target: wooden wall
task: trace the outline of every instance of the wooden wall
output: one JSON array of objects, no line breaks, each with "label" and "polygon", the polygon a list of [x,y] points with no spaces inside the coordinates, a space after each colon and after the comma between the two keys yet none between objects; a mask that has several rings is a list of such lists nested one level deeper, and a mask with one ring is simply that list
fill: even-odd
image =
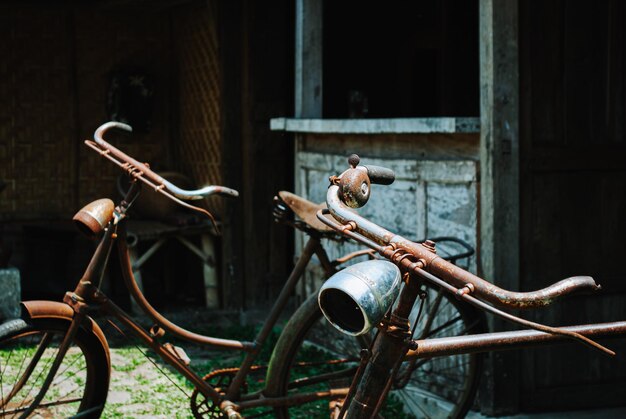
[{"label": "wooden wall", "polygon": [[101,196],[112,196],[119,169],[92,153],[82,144],[100,124],[107,121],[106,106],[107,84],[112,71],[132,67],[142,67],[154,76],[155,84],[154,124],[150,133],[118,138],[118,145],[128,153],[144,161],[156,162],[157,170],[167,165],[170,125],[170,35],[168,14],[123,13],[60,5],[46,6],[3,5],[0,9],[1,53],[3,58],[0,70],[0,107],[2,111],[0,121],[0,179],[9,183],[0,200],[1,219],[67,218],[81,205]]},{"label": "wooden wall", "polygon": [[[596,295],[570,298],[536,315],[536,319],[552,324],[570,324],[622,320],[626,318],[626,277],[623,264],[626,251],[626,130],[626,8],[623,2],[552,1],[539,2],[520,1],[520,40],[521,260],[522,287],[527,290],[539,288],[571,275],[592,275],[604,290]],[[526,410],[621,406],[626,402],[626,344],[623,340],[607,343],[618,352],[618,357],[610,358],[578,345],[523,351],[522,356],[522,408]]]},{"label": "wooden wall", "polygon": [[[0,69],[0,179],[9,184],[0,197],[0,219],[3,229],[17,236],[22,233],[16,222],[30,223],[38,219],[56,227],[88,201],[105,196],[116,198],[115,182],[121,171],[82,145],[100,124],[107,121],[106,102],[108,80],[113,71],[141,68],[154,78],[154,109],[150,133],[111,134],[111,142],[134,157],[147,162],[157,171],[176,170],[191,177],[196,184],[221,183],[238,189],[242,196],[225,204],[223,214],[223,305],[234,308],[269,304],[279,290],[291,266],[290,230],[272,223],[272,198],[279,189],[292,189],[292,142],[269,130],[269,118],[292,114],[293,6],[290,1],[260,3],[249,1],[221,2],[203,1],[140,3],[112,1],[86,5],[73,2],[35,3],[11,2],[0,5],[0,52],[3,58]],[[30,265],[24,243],[16,243],[13,264]],[[74,246],[71,237],[62,244],[50,244],[58,249]],[[218,198],[210,206],[219,212],[222,200]]]},{"label": "wooden wall", "polygon": [[270,131],[269,118],[293,115],[293,20],[294,6],[292,1],[260,2],[249,0],[238,0],[219,3],[220,41],[220,59],[222,64],[223,156],[223,178],[225,183],[241,192],[239,199],[225,202],[223,260],[223,280],[224,302],[227,307],[245,308],[262,307],[272,303],[293,265],[291,243],[292,231],[287,227],[273,223],[271,213],[273,205],[272,198],[280,189],[293,190],[293,140],[288,136]]}]

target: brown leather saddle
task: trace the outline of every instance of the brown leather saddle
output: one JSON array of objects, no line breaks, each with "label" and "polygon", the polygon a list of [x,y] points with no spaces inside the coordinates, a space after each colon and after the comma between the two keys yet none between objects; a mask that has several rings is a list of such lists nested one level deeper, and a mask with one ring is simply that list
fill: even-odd
[{"label": "brown leather saddle", "polygon": [[[318,219],[316,215],[318,211],[327,207],[325,203],[316,204],[306,199],[287,191],[281,191],[277,194],[283,202],[305,223],[310,227],[322,233],[330,232],[334,232],[334,230],[323,223]],[[330,217],[330,214],[325,216]]]}]

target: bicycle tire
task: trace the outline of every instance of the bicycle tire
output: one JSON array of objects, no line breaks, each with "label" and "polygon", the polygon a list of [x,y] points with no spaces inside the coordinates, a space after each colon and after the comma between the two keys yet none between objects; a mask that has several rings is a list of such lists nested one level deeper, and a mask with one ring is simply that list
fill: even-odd
[{"label": "bicycle tire", "polygon": [[[271,358],[266,379],[266,396],[278,397],[290,395],[298,391],[321,391],[342,386],[349,386],[352,375],[346,380],[318,383],[307,389],[297,388],[303,381],[296,369],[302,369],[301,360],[306,360],[310,365],[311,359],[323,353],[329,354],[326,361],[335,362],[340,348],[342,356],[351,351],[351,364],[344,363],[334,369],[355,370],[358,364],[358,350],[365,344],[337,331],[324,319],[317,303],[317,295],[312,295],[291,317],[280,336]],[[408,372],[409,364],[404,363],[394,380],[392,392],[401,403],[395,403],[395,413],[387,411],[387,415],[412,417],[445,418],[462,418],[472,406],[479,385],[482,354],[466,354],[450,357],[435,358],[428,360],[418,360],[419,367],[411,372],[410,377],[401,388],[393,388],[398,384],[404,367]],[[466,333],[480,333],[486,330],[484,316],[472,307],[458,301],[448,293],[442,294],[427,286],[425,304],[420,326],[426,325],[426,316],[432,315],[434,319],[427,337],[440,337]],[[312,417],[329,417],[329,399],[308,404],[291,407],[281,406],[274,409],[277,418]],[[316,371],[310,370],[304,374],[333,371],[330,364],[322,368],[316,365]],[[435,307],[435,300],[439,294],[441,302]],[[459,375],[455,377],[450,372],[460,371]],[[438,310],[431,313],[429,307]],[[384,409],[380,415],[386,416]],[[407,408],[413,412],[407,414]]]},{"label": "bicycle tire", "polygon": [[[38,387],[45,379],[56,354],[60,342],[63,338],[70,324],[68,319],[56,317],[52,315],[34,318],[29,318],[24,314],[24,318],[11,320],[0,325],[0,418],[21,417],[38,393]],[[79,329],[45,396],[30,416],[35,417],[70,417],[80,413],[80,418],[99,418],[106,403],[110,374],[110,362],[107,349],[96,335],[85,325]],[[44,336],[48,336],[50,340],[29,374],[29,367]],[[20,385],[20,377],[26,380]]]}]

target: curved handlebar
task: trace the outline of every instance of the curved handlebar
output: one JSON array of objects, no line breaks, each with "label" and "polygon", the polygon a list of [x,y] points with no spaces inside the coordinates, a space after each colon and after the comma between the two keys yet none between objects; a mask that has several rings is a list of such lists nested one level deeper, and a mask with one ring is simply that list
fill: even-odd
[{"label": "curved handlebar", "polygon": [[[595,291],[600,288],[590,276],[580,276],[568,278],[540,290],[531,292],[514,292],[503,289],[445,260],[423,245],[409,240],[385,229],[359,215],[349,208],[341,199],[351,192],[346,190],[346,186],[339,181],[329,187],[327,194],[327,206],[334,218],[345,225],[352,224],[357,232],[381,245],[391,245],[401,248],[422,260],[425,266],[425,270],[458,288],[473,287],[472,294],[497,306],[511,308],[531,308],[548,305],[556,298],[577,291]],[[354,168],[344,172],[343,176],[358,168]]]},{"label": "curved handlebar", "polygon": [[97,128],[94,134],[94,139],[97,144],[105,150],[108,150],[112,155],[138,169],[145,176],[158,185],[161,185],[172,194],[179,198],[189,200],[195,200],[204,198],[214,194],[219,194],[237,198],[239,194],[236,190],[222,186],[212,185],[196,190],[186,190],[178,187],[165,179],[150,169],[147,164],[139,162],[111,145],[103,139],[104,134],[110,129],[115,128],[132,133],[132,126],[118,122],[112,121],[104,124]]}]

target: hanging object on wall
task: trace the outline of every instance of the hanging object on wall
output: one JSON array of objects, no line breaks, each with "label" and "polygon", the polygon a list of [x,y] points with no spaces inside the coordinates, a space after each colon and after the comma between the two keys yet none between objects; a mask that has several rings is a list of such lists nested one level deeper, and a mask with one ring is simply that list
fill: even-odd
[{"label": "hanging object on wall", "polygon": [[148,133],[151,128],[152,122],[154,87],[154,80],[148,73],[140,69],[127,69],[113,72],[109,81],[107,95],[107,115],[110,120],[121,122],[131,125],[134,131],[140,133]]}]

